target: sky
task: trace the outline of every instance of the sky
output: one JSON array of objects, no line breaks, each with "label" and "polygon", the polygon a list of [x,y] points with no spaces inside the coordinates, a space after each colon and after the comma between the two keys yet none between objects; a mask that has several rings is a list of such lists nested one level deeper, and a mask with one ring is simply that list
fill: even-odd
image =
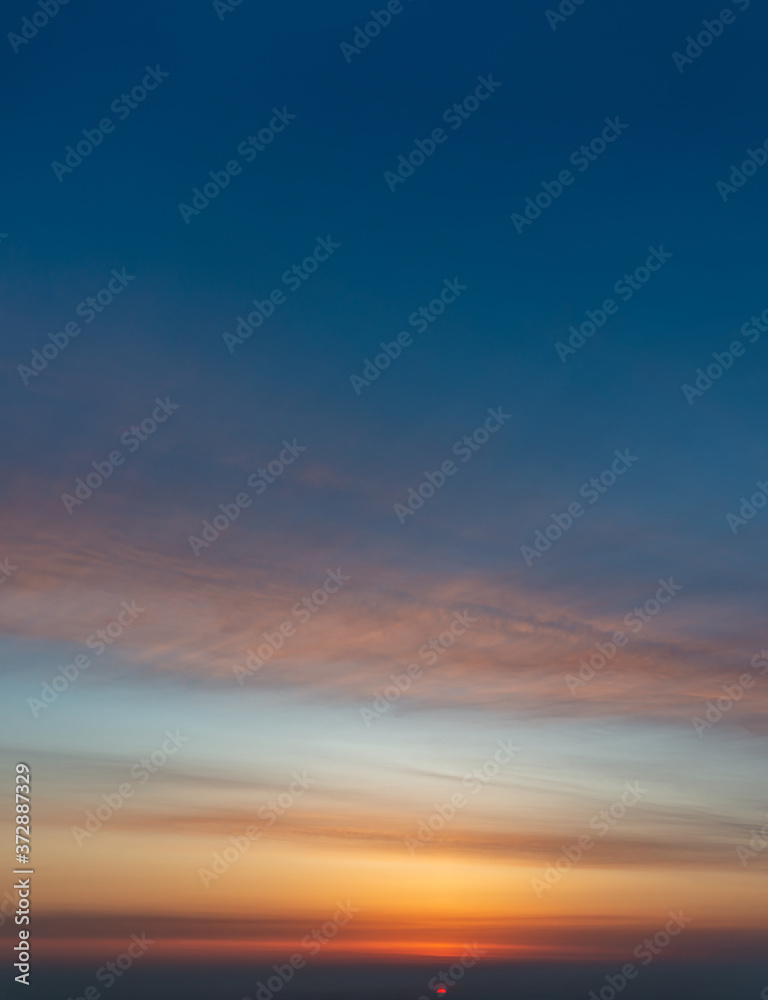
[{"label": "sky", "polygon": [[[280,993],[309,989],[327,965],[417,963],[423,995],[436,995],[423,969],[479,946],[478,969],[518,962],[595,963],[590,994],[681,911],[691,921],[658,952],[658,963],[736,962],[732,995],[757,996],[768,975],[743,971],[764,952],[768,665],[763,557],[768,528],[764,382],[768,289],[761,253],[768,189],[768,133],[761,110],[764,13],[756,3],[575,4],[335,3],[69,2],[49,16],[29,0],[11,0],[4,11],[2,81],[8,94],[0,243],[5,320],[0,360],[4,389],[0,627],[4,828],[11,843],[15,764],[31,769],[33,958],[61,971],[79,962],[90,977],[51,979],[54,995],[79,997],[103,964],[145,931],[154,940],[142,969],[237,962],[245,969],[226,997],[257,991],[247,965],[307,961]],[[16,940],[14,874],[0,905],[5,940]]]}]

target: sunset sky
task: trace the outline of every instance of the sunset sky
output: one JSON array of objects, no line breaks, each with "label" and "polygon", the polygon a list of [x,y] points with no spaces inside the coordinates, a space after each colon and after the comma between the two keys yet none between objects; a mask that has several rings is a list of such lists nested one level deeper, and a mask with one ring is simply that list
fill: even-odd
[{"label": "sunset sky", "polygon": [[[763,250],[768,170],[757,166],[726,199],[716,186],[768,138],[762,106],[765,10],[735,1],[733,23],[681,73],[671,57],[716,9],[696,2],[625,7],[589,0],[552,29],[542,4],[410,2],[356,54],[340,48],[372,15],[358,2],[231,5],[75,0],[1,62],[8,105],[2,215],[4,446],[0,604],[5,804],[19,759],[31,766],[36,952],[42,961],[98,966],[144,930],[155,940],[151,961],[285,961],[299,951],[311,962],[439,960],[477,942],[491,960],[601,961],[609,973],[680,910],[692,919],[664,959],[753,959],[764,953],[767,853],[742,851],[768,819],[765,768],[768,708],[765,553],[768,536],[765,379],[768,291]],[[302,939],[333,919],[341,903],[355,912],[312,957]],[[54,168],[106,116],[113,125],[78,165]],[[13,0],[4,16],[6,35],[38,6]],[[125,782],[132,790],[104,820],[85,822]],[[592,840],[568,871],[552,867],[584,835]],[[558,188],[562,190],[520,226],[527,199]],[[192,194],[216,176],[228,178],[207,206]],[[740,341],[720,377],[697,376]],[[143,81],[156,83],[132,110],[120,101]],[[604,151],[583,161],[571,154],[602,136]],[[597,328],[563,349],[590,311]],[[8,873],[3,924],[16,906]],[[424,162],[407,169],[418,139]]]}]

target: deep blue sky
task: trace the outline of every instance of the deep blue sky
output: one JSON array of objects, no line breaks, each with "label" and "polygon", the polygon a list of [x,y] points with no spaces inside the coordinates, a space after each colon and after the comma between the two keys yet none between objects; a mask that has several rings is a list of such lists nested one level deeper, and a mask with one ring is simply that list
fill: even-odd
[{"label": "deep blue sky", "polygon": [[[103,427],[118,421],[123,394],[179,392],[196,437],[191,463],[221,449],[201,431],[215,412],[243,448],[275,433],[322,429],[315,453],[334,463],[352,448],[357,468],[396,464],[406,482],[492,406],[503,401],[516,417],[500,442],[509,472],[500,476],[490,502],[511,513],[521,501],[515,484],[565,500],[593,466],[598,471],[615,446],[642,449],[642,503],[658,505],[661,521],[683,505],[701,529],[720,535],[720,517],[757,476],[762,409],[762,342],[693,409],[684,404],[679,387],[768,302],[759,251],[767,175],[759,174],[724,205],[714,187],[733,161],[765,138],[752,96],[760,89],[760,10],[752,6],[681,76],[670,56],[712,11],[697,3],[616,8],[589,0],[553,33],[541,8],[479,2],[471,8],[413,2],[348,66],[339,49],[366,11],[355,3],[289,4],[267,11],[247,1],[220,22],[210,5],[66,6],[25,48],[5,58],[6,89],[15,96],[7,118],[5,269],[12,331],[3,348],[10,407],[22,420],[18,460],[57,466],[72,446],[98,451]],[[128,293],[31,387],[22,386],[14,370],[48,332],[72,317],[73,306],[122,265],[137,276]],[[329,233],[343,248],[232,359],[219,338],[255,295],[267,295],[282,273]],[[361,399],[350,391],[349,379],[382,338],[393,338],[408,315],[455,275],[470,289]],[[561,365],[553,344],[660,243],[675,257],[576,357]],[[605,117],[617,115],[631,127],[535,224],[518,236],[509,215],[566,166],[571,151],[600,133]],[[503,82],[501,88],[393,195],[381,176],[488,72]],[[274,104],[299,116],[200,216],[184,226],[177,205],[233,156],[239,141],[268,122]],[[61,184],[50,163],[107,113],[111,101],[157,63],[172,75]],[[10,31],[27,8],[20,3],[5,17]],[[53,419],[51,395],[70,404]]]}]

